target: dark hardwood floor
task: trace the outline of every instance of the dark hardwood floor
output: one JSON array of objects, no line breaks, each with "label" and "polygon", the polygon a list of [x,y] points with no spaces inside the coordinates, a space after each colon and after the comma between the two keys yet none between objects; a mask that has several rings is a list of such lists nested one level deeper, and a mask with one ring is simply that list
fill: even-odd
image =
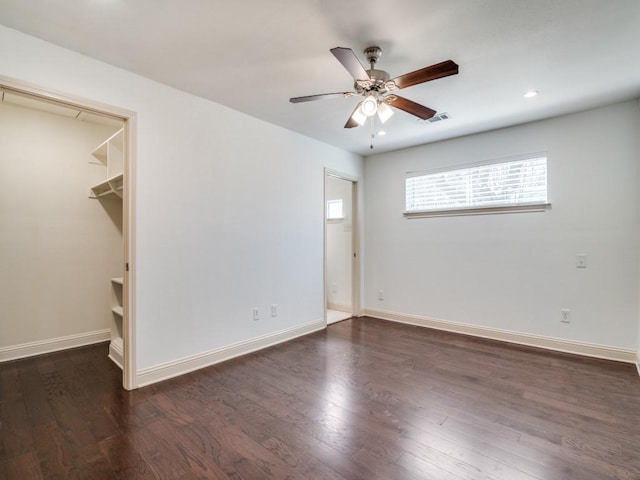
[{"label": "dark hardwood floor", "polygon": [[0,479],[267,479],[538,479],[551,480],[640,479],[640,380],[632,365],[577,357],[365,318],[338,323],[321,332],[131,393],[120,388],[120,371],[108,360],[105,344],[0,364]]}]

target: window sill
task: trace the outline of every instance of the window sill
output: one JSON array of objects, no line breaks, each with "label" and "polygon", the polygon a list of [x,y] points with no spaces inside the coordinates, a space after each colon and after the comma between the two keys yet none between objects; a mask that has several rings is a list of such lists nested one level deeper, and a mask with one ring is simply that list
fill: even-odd
[{"label": "window sill", "polygon": [[520,213],[537,212],[542,212],[551,209],[551,203],[544,203],[540,204],[531,204],[514,206],[492,207],[475,207],[452,209],[435,210],[431,211],[409,212],[402,213],[407,219],[456,216],[485,215],[494,214]]}]

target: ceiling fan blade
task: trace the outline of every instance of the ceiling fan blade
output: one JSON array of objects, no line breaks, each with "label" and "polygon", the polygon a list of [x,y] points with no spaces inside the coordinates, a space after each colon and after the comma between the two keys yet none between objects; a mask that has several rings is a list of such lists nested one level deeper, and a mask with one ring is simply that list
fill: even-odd
[{"label": "ceiling fan blade", "polygon": [[431,118],[437,113],[436,111],[410,100],[396,95],[388,95],[384,101],[391,106],[397,108],[424,120]]},{"label": "ceiling fan blade", "polygon": [[348,121],[345,123],[344,128],[351,128],[358,127],[359,125],[353,118],[349,117]]},{"label": "ceiling fan blade", "polygon": [[346,123],[345,122],[344,128],[352,128],[360,126],[360,125],[354,118],[354,114],[361,104],[361,102],[356,105],[356,106]]},{"label": "ceiling fan blade", "polygon": [[332,93],[313,95],[307,96],[293,97],[288,100],[292,103],[299,103],[311,101],[327,99],[331,99],[340,97],[342,98],[350,96],[354,94],[354,92],[340,92],[336,93]]},{"label": "ceiling fan blade", "polygon": [[348,48],[337,47],[330,50],[331,52],[344,67],[352,76],[356,80],[360,80],[365,81],[370,79],[370,78],[362,64],[352,50]]},{"label": "ceiling fan blade", "polygon": [[451,60],[448,60],[443,62],[409,73],[397,77],[391,80],[397,85],[398,89],[409,87],[418,84],[448,76],[459,74],[459,68],[457,64]]}]

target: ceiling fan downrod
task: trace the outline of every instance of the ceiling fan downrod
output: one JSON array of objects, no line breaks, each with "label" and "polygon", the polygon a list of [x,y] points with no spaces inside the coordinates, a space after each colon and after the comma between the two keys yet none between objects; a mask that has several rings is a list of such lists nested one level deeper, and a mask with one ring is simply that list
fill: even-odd
[{"label": "ceiling fan downrod", "polygon": [[365,49],[363,53],[366,55],[367,60],[370,64],[371,70],[374,70],[375,63],[378,61],[381,56],[382,52],[381,48],[377,46],[373,46]]}]

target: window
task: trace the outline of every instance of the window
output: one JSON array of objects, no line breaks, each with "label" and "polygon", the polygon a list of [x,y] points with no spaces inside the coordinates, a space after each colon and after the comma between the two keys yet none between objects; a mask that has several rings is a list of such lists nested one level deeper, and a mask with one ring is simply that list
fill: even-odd
[{"label": "window", "polygon": [[547,156],[521,158],[514,160],[479,164],[452,170],[415,173],[408,174],[406,180],[406,206],[405,217],[460,215],[491,213],[504,213],[518,211],[540,211],[547,208]]},{"label": "window", "polygon": [[327,203],[326,216],[327,220],[339,220],[343,219],[343,199],[337,199],[335,200],[328,200]]}]

